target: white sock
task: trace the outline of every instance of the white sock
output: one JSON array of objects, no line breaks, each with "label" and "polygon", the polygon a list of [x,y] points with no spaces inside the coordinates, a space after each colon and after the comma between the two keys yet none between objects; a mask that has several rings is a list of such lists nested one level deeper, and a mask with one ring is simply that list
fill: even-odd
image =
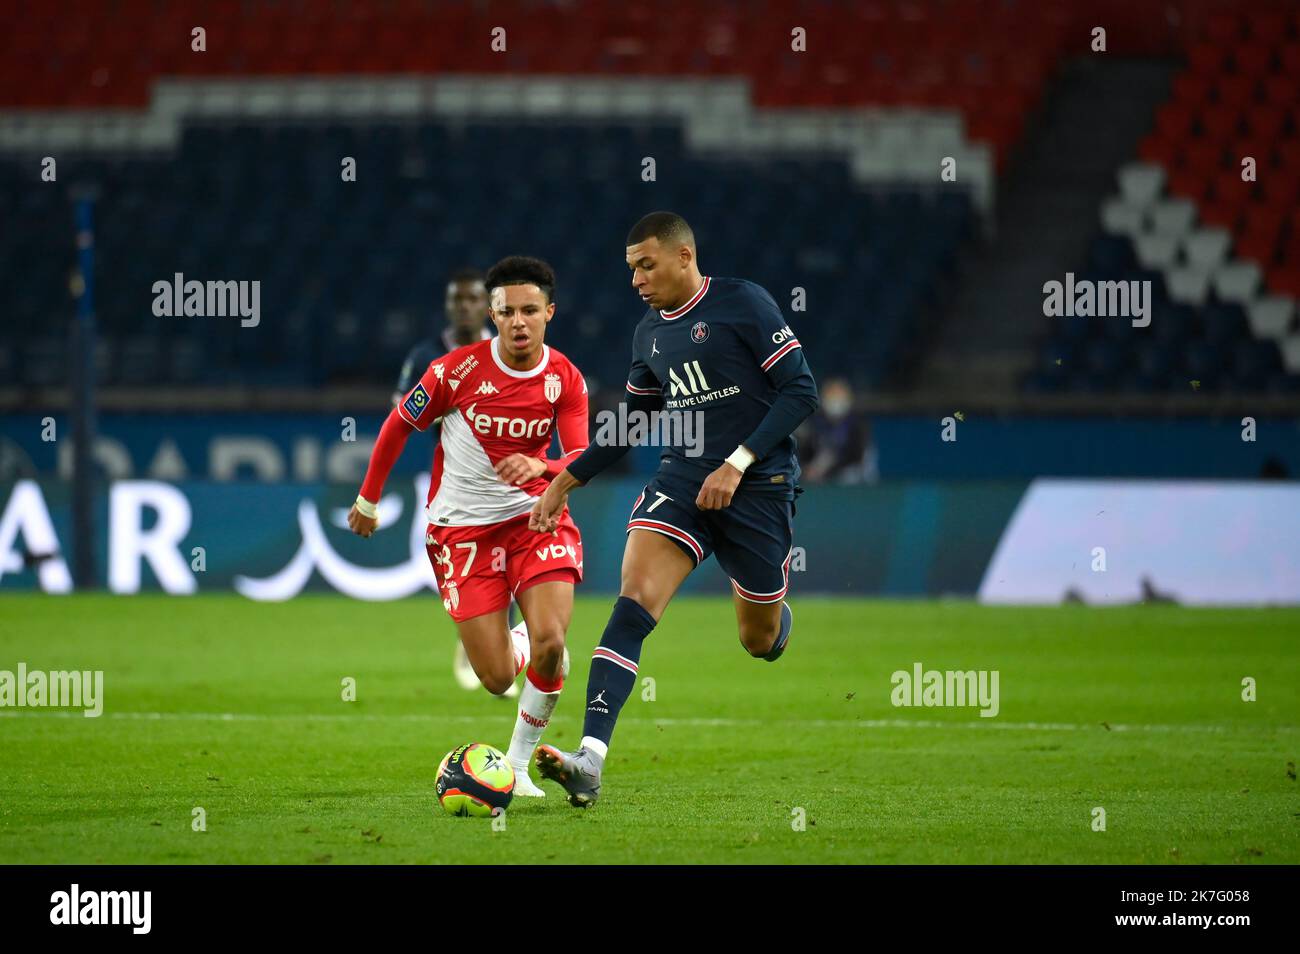
[{"label": "white sock", "polygon": [[560,691],[544,692],[536,687],[531,680],[526,678],[519,699],[519,709],[507,756],[516,773],[527,772],[528,765],[557,704]]},{"label": "white sock", "polygon": [[584,736],[580,746],[597,755],[603,760],[607,755],[607,744],[599,739],[592,737]]},{"label": "white sock", "polygon": [[510,632],[516,677],[526,669],[531,657],[531,649],[526,622],[519,622]]}]

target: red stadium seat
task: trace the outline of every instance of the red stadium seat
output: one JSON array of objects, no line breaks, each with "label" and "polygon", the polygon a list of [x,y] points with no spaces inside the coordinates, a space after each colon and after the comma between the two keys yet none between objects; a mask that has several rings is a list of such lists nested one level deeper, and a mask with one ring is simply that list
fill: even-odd
[{"label": "red stadium seat", "polygon": [[1181,72],[1175,78],[1173,85],[1173,99],[1186,105],[1190,108],[1196,108],[1209,99],[1211,84],[1210,78],[1204,75],[1190,72]]},{"label": "red stadium seat", "polygon": [[1208,191],[1209,179],[1195,171],[1183,168],[1175,168],[1168,170],[1167,190],[1173,195],[1196,200],[1204,199]]},{"label": "red stadium seat", "polygon": [[1156,133],[1174,141],[1180,141],[1186,137],[1190,131],[1195,117],[1195,113],[1192,107],[1183,103],[1171,102],[1166,102],[1157,110],[1155,125]]},{"label": "red stadium seat", "polygon": [[1210,14],[1206,21],[1204,32],[1205,39],[1219,46],[1232,46],[1244,37],[1243,22],[1236,11],[1220,10]]},{"label": "red stadium seat", "polygon": [[1204,135],[1222,143],[1232,141],[1238,134],[1241,122],[1240,106],[1221,104],[1209,104],[1201,110],[1198,120],[1199,125]]},{"label": "red stadium seat", "polygon": [[1279,58],[1280,62],[1280,71],[1290,77],[1300,76],[1300,42],[1291,41],[1283,47]]},{"label": "red stadium seat", "polygon": [[1269,266],[1274,260],[1278,242],[1278,236],[1264,232],[1246,232],[1236,238],[1234,244],[1234,253],[1236,257],[1253,260],[1265,267]]},{"label": "red stadium seat", "polygon": [[1271,105],[1257,105],[1250,108],[1246,114],[1246,127],[1252,140],[1271,142],[1281,138],[1281,134],[1287,123],[1287,115],[1284,110]]},{"label": "red stadium seat", "polygon": [[1207,137],[1195,137],[1188,140],[1182,150],[1179,165],[1203,180],[1210,180],[1217,174],[1224,162],[1224,148],[1221,140]]},{"label": "red stadium seat", "polygon": [[1258,77],[1273,71],[1274,48],[1271,42],[1267,43],[1246,42],[1239,45],[1234,49],[1233,60],[1237,72],[1243,76]]},{"label": "red stadium seat", "polygon": [[1264,9],[1251,12],[1245,19],[1245,26],[1248,36],[1261,42],[1274,43],[1287,33],[1288,19],[1285,11]]},{"label": "red stadium seat", "polygon": [[1192,44],[1188,52],[1188,58],[1193,70],[1198,73],[1213,75],[1220,72],[1224,66],[1227,58],[1226,47],[1210,41],[1201,41]]},{"label": "red stadium seat", "polygon": [[1263,79],[1265,100],[1274,106],[1284,110],[1292,107],[1295,103],[1300,102],[1300,76],[1290,76],[1279,74],[1274,74]]},{"label": "red stadium seat", "polygon": [[1258,84],[1257,77],[1234,74],[1223,74],[1217,78],[1215,89],[1218,102],[1240,110],[1255,100]]},{"label": "red stadium seat", "polygon": [[1300,258],[1297,258],[1274,268],[1267,273],[1267,285],[1271,291],[1300,298]]},{"label": "red stadium seat", "polygon": [[1138,156],[1145,162],[1161,165],[1168,169],[1172,169],[1182,153],[1179,143],[1158,133],[1150,133],[1139,143]]}]

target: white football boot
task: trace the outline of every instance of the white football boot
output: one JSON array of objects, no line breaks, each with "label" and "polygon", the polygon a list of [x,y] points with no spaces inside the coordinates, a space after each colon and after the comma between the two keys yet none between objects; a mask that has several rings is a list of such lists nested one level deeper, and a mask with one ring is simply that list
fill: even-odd
[{"label": "white football boot", "polygon": [[515,796],[544,798],[546,793],[532,781],[526,769],[522,773],[516,770],[515,779],[515,784],[513,792]]},{"label": "white football boot", "polygon": [[475,690],[481,688],[481,683],[470,662],[467,654],[462,643],[457,639],[453,664],[453,673],[456,683],[464,690]]}]

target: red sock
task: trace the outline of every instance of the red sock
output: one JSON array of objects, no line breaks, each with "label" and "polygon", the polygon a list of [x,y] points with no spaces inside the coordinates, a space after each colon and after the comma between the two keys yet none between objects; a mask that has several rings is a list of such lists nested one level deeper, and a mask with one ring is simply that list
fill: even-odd
[{"label": "red sock", "polygon": [[557,692],[563,687],[563,676],[557,675],[553,680],[549,680],[539,674],[530,663],[526,673],[526,677],[530,683],[540,691],[546,693]]}]

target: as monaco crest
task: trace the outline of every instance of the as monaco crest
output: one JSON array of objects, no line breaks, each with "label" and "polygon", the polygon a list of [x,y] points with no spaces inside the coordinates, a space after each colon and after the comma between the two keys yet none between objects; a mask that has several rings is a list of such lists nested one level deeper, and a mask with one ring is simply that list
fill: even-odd
[{"label": "as monaco crest", "polygon": [[547,373],[544,379],[544,393],[546,398],[553,404],[561,394],[561,380],[559,375],[554,373]]}]

